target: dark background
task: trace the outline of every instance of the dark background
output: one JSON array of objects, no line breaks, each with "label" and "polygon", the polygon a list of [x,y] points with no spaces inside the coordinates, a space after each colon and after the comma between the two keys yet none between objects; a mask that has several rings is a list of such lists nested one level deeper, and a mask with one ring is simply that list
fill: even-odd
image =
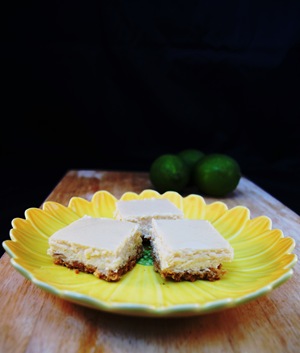
[{"label": "dark background", "polygon": [[299,97],[300,61],[300,1],[235,1],[231,2],[171,1],[99,1],[90,2],[60,1],[14,4],[1,11],[1,137],[1,157],[0,223],[1,239],[8,239],[12,218],[23,217],[27,207],[39,207],[66,172],[74,168],[148,171],[152,160],[162,153],[176,153],[185,148],[197,148],[206,153],[215,152],[226,153],[237,159],[244,174],[296,212],[300,214],[300,187],[299,132],[298,123],[300,115]]}]

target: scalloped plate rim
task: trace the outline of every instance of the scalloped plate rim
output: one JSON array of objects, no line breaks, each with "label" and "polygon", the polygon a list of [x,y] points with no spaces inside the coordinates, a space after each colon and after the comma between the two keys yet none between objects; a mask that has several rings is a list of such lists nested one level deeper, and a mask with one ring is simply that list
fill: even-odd
[{"label": "scalloped plate rim", "polygon": [[[132,316],[155,317],[176,317],[202,315],[236,307],[258,298],[270,292],[278,286],[284,283],[295,273],[291,267],[286,273],[267,285],[255,291],[235,299],[231,298],[230,297],[218,300],[214,300],[205,304],[194,303],[173,305],[166,307],[154,308],[150,305],[145,304],[127,303],[114,303],[108,304],[107,302],[73,291],[57,289],[46,282],[36,279],[31,273],[15,262],[12,257],[10,261],[13,267],[27,279],[29,280],[41,289],[56,296],[61,299],[93,309]],[[4,245],[7,241],[3,241]]]}]

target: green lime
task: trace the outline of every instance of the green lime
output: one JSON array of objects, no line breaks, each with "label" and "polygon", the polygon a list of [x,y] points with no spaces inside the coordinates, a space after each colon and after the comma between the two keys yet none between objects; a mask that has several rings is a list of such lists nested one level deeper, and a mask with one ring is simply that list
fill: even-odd
[{"label": "green lime", "polygon": [[228,155],[224,154],[216,153],[214,154],[209,154],[204,157],[196,164],[194,172],[194,184],[198,187],[199,191],[207,195],[218,197],[222,197],[235,190],[238,184],[241,177],[241,172],[240,167],[237,161]]},{"label": "green lime", "polygon": [[189,182],[190,185],[193,184],[193,174],[195,166],[205,155],[203,152],[197,149],[190,148],[181,151],[177,154],[185,163],[187,166],[189,170],[190,177]]},{"label": "green lime", "polygon": [[150,169],[150,179],[152,183],[158,192],[174,191],[179,192],[183,190],[186,186],[189,180],[189,174],[188,169],[186,165],[177,155],[173,154],[165,154],[156,158],[152,163]]}]

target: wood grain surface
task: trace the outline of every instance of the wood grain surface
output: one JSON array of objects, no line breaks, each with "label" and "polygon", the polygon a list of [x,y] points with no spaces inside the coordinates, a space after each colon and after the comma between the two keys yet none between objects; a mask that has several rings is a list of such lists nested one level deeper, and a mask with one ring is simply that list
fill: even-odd
[{"label": "wood grain surface", "polygon": [[[82,307],[63,300],[42,290],[26,279],[13,268],[8,255],[4,254],[0,261],[0,353],[63,353],[128,352],[132,353],[165,352],[211,352],[242,353],[256,352],[281,353],[298,352],[300,345],[300,279],[298,262],[294,268],[294,274],[288,281],[265,296],[240,306],[215,313],[185,318],[173,318],[165,319],[133,317],[107,313]],[[49,195],[47,199],[67,205],[71,197],[79,196],[89,200],[97,190],[107,190],[118,198],[126,191],[140,192],[145,189],[152,188],[147,173],[141,173],[110,171],[69,171]],[[243,177],[236,191],[227,197],[219,200],[224,201],[230,208],[236,205],[248,206],[252,217],[263,215],[270,217],[274,228],[280,228],[286,236],[294,237],[296,244],[295,253],[299,256],[300,230],[300,220],[299,216],[249,180]],[[207,204],[216,200],[212,198],[205,198]]]}]

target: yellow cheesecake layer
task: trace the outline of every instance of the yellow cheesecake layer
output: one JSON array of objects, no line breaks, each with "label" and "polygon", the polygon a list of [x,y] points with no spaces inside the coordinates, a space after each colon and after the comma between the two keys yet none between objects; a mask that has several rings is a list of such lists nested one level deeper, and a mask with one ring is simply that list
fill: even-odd
[{"label": "yellow cheesecake layer", "polygon": [[167,270],[176,272],[185,271],[195,272],[209,268],[216,268],[224,262],[229,262],[233,260],[233,249],[228,242],[212,225],[208,220],[195,220],[185,219],[172,221],[168,220],[158,220],[152,219],[152,244],[155,257],[159,262],[159,266],[161,271]]},{"label": "yellow cheesecake layer", "polygon": [[149,238],[151,233],[152,223],[151,224],[152,219],[169,219],[174,220],[183,218],[183,212],[173,204],[170,200],[166,199],[145,199],[141,200],[120,200],[116,202],[116,210],[114,215],[115,219],[120,220],[124,220],[137,223],[139,224],[140,230],[144,238]]},{"label": "yellow cheesecake layer", "polygon": [[110,271],[116,271],[127,263],[128,259],[136,257],[138,249],[140,250],[142,241],[140,232],[138,230],[138,225],[128,222],[120,221],[107,218],[95,218],[86,216],[59,230],[49,238],[49,248],[47,253],[51,256],[63,258],[65,263],[74,264],[78,263],[88,267],[94,268],[101,272],[106,273]]}]

